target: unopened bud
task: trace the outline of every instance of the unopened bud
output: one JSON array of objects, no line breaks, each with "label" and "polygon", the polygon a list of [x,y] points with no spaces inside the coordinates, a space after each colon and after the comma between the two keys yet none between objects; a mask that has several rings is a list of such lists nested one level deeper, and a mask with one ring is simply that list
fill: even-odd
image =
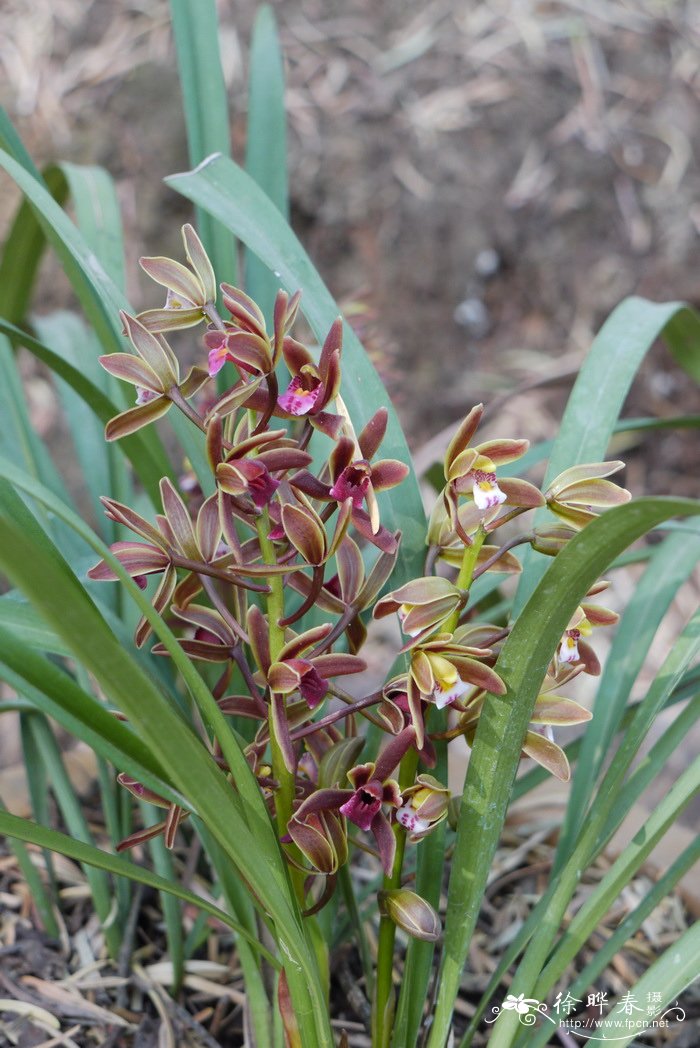
[{"label": "unopened bud", "polygon": [[429,903],[415,893],[407,889],[381,890],[378,895],[380,912],[391,919],[394,923],[412,937],[423,941],[434,942],[440,938],[441,926],[438,915]]},{"label": "unopened bud", "polygon": [[556,556],[577,533],[576,530],[565,525],[551,525],[551,526],[534,529],[534,536],[531,543],[533,549],[547,556]]},{"label": "unopened bud", "polygon": [[421,838],[447,817],[450,795],[450,791],[433,777],[427,774],[422,774],[417,777],[415,784],[403,793],[403,803],[396,815],[397,821],[402,825],[416,838]]}]

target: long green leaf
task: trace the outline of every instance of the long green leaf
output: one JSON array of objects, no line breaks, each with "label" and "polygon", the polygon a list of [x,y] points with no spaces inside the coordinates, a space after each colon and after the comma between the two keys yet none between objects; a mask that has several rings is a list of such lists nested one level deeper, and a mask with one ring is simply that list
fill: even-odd
[{"label": "long green leaf", "polygon": [[[646,354],[661,334],[679,363],[695,381],[700,381],[700,318],[683,303],[657,303],[633,296],[623,301],[608,318],[595,339],[581,369],[568,401],[558,436],[554,443],[545,478],[546,486],[561,472],[576,463],[600,461],[605,455],[617,420],[635,375]],[[547,568],[541,556],[528,550],[513,607],[513,615],[517,616]]]},{"label": "long green leaf", "polygon": [[76,223],[89,247],[94,253],[115,285],[123,292],[126,286],[125,259],[120,210],[114,183],[110,175],[102,167],[91,165],[79,165],[63,161],[59,166],[75,209]]},{"label": "long green leaf", "polygon": [[[60,931],[54,910],[49,889],[44,883],[38,870],[32,861],[24,842],[16,839],[7,842],[16,859],[21,872],[46,933],[50,938],[59,939]],[[7,810],[0,796],[0,814]]]},{"label": "long green leaf", "polygon": [[[670,677],[663,666],[653,685],[656,690],[661,709],[667,709],[670,705],[692,697],[692,701],[663,733],[607,808],[610,813],[604,816],[605,824],[593,847],[579,864],[580,870],[589,865],[606,846],[626,815],[653,778],[663,767],[668,756],[684,738],[689,728],[697,719],[699,705],[697,670],[683,672],[678,681],[674,675]],[[557,879],[552,879],[544,895],[540,898],[516,936],[503,953],[460,1044],[460,1048],[468,1048],[488,1003],[512,964],[523,951],[546,915],[557,885]],[[627,709],[621,728],[627,729],[635,720],[645,698]],[[643,729],[636,732],[629,749],[637,748],[644,733]],[[608,782],[603,782],[598,795],[603,797],[608,788]],[[515,782],[514,796],[520,795]],[[686,662],[693,654],[686,652]],[[525,778],[532,777],[530,771]]]},{"label": "long green leaf", "polygon": [[428,1048],[443,1048],[448,1037],[454,1002],[493,857],[501,831],[524,735],[547,667],[574,610],[591,585],[626,547],[660,522],[674,516],[700,514],[700,504],[687,500],[645,498],[613,509],[587,526],[556,558],[515,623],[498,660],[498,671],[509,689],[504,697],[488,696],[480,717],[464,789],[448,895],[444,952],[435,1015]]},{"label": "long green leaf", "polygon": [[558,870],[567,856],[584,820],[597,777],[624,712],[632,686],[645,660],[657,629],[679,588],[692,572],[700,557],[700,536],[688,538],[681,547],[673,534],[664,543],[657,547],[621,619],[598,687],[593,719],[585,733],[570,792],[565,819],[558,843],[553,872]]},{"label": "long green leaf", "polygon": [[628,914],[580,973],[571,985],[569,992],[574,996],[590,987],[605,968],[633,937],[646,919],[653,911],[673,890],[681,879],[700,861],[700,835],[692,840],[668,870],[660,877],[637,907]]},{"label": "long green leaf", "polygon": [[137,882],[160,891],[166,892],[206,912],[232,929],[240,936],[248,941],[270,964],[276,967],[280,964],[261,943],[227,913],[205,899],[181,887],[176,881],[170,882],[154,873],[127,860],[77,840],[72,837],[0,810],[0,833],[66,856],[76,861]]},{"label": "long green leaf", "polygon": [[[119,326],[118,313],[121,308],[129,309],[129,305],[78,231],[42,184],[29,174],[22,165],[6,152],[0,150],[0,164],[17,184],[34,210],[45,236],[62,262],[64,270],[88,317],[102,345],[107,352],[122,352],[125,346]],[[169,417],[182,446],[205,491],[210,494],[213,484],[204,451],[202,434],[194,430],[190,422],[176,411],[171,411]],[[161,449],[161,443],[153,427],[148,427],[143,436],[153,448]]]},{"label": "long green leaf", "polygon": [[[69,833],[74,838],[87,844],[94,843],[78,797],[67,773],[58,745],[45,717],[34,713],[27,718],[32,732],[42,764],[46,770],[53,794]],[[90,866],[85,871],[97,915],[101,922],[110,954],[115,959],[121,940],[121,930],[114,919],[113,898],[110,883],[103,871]],[[27,770],[30,777],[34,771],[30,766]]]},{"label": "long green leaf", "polygon": [[[614,808],[619,815],[619,807],[616,803],[622,781],[657,714],[700,651],[700,611],[698,611],[685,629],[668,656],[644,699],[640,704],[616,754],[601,783],[595,805],[584,829],[559,876],[553,881],[546,908],[539,920],[527,950],[514,976],[513,985],[527,987],[526,996],[535,985],[548,956],[567,907],[575,891],[583,869],[602,848],[617,827],[610,816]],[[494,1045],[509,1044],[508,1038],[511,1021],[507,1018],[494,1033]]]},{"label": "long green leaf", "polygon": [[[0,269],[0,314],[14,324],[21,324],[27,315],[39,266],[46,241],[45,234],[29,202],[24,200],[19,208],[4,245]],[[47,191],[60,208],[65,202],[68,191],[67,183],[60,170],[53,168],[47,174],[45,181]],[[0,132],[0,146],[15,154],[5,137]],[[42,178],[33,168],[36,178]]]},{"label": "long green leaf", "polygon": [[[226,91],[221,62],[217,13],[215,0],[169,0],[186,124],[190,165],[196,165],[214,152],[230,156],[229,120]],[[235,284],[237,269],[235,240],[226,229],[203,209],[197,207],[197,223],[201,238],[209,255],[218,278]]]},{"label": "long green leaf", "polygon": [[183,797],[172,790],[160,764],[152,751],[137,734],[116,718],[99,702],[88,694],[64,671],[55,664],[30,649],[17,634],[0,627],[0,677],[31,701],[36,710],[51,716],[73,735],[83,741],[120,770],[126,772],[176,803],[183,803]]},{"label": "long green leaf", "polygon": [[573,917],[537,983],[535,993],[546,994],[587,940],[605,914],[619,897],[620,893],[667,831],[671,827],[688,804],[700,791],[700,758],[696,758],[671,787],[668,793],[650,814],[644,825],[624,850]]},{"label": "long green leaf", "polygon": [[[260,187],[230,159],[220,156],[209,159],[192,172],[172,176],[166,180],[175,190],[205,209],[235,233],[273,272],[288,292],[303,291],[302,308],[317,338],[322,341],[339,312],[338,307],[294,233]],[[344,327],[343,374],[342,395],[358,431],[380,405],[389,406],[390,419],[381,454],[410,463],[410,454],[395,413],[387,403],[387,394],[375,370],[351,327],[346,323]],[[422,574],[426,523],[421,496],[415,476],[412,472],[399,489],[379,495],[383,523],[391,530],[400,529],[403,533],[402,545],[392,582],[396,586]]]},{"label": "long green leaf", "polygon": [[[266,194],[281,214],[287,219],[289,214],[284,72],[274,10],[266,3],[258,12],[254,27],[250,51],[249,66],[248,112],[245,167],[247,172]],[[245,256],[245,285],[247,293],[260,305],[269,323],[278,286],[275,276],[253,251],[247,248]]]},{"label": "long green leaf", "polygon": [[[295,1010],[311,1046],[330,1044],[327,1015],[321,997],[315,958],[305,935],[282,856],[274,836],[257,784],[215,701],[173,635],[103,543],[67,507],[54,504],[55,512],[80,534],[110,563],[169,651],[206,717],[215,727],[240,793],[234,793],[190,727],[181,719],[119,643],[56,550],[38,544],[4,512],[4,500],[0,499],[0,563],[9,577],[20,586],[95,678],[108,696],[123,710],[147,743],[157,752],[170,781],[185,795],[222,845],[275,923],[283,948],[287,978]],[[39,485],[4,463],[0,472],[41,500],[51,497]],[[250,798],[243,818],[240,798]],[[254,837],[246,822],[256,824]],[[261,863],[267,874],[260,880]]]},{"label": "long green leaf", "polygon": [[[629,992],[634,1002],[646,1002],[650,993],[661,994],[661,1001],[657,1005],[656,1015],[660,1016],[668,1008],[667,1020],[670,1024],[685,1018],[685,1012],[673,1005],[679,994],[697,978],[700,967],[700,922],[696,922],[656,961],[651,965]],[[601,1041],[613,1042],[620,1046],[632,1043],[637,1036],[652,1023],[653,1017],[636,1011],[631,1014],[641,1023],[621,1038],[619,1030],[628,1028],[629,1013],[625,1001],[620,999],[606,1017],[601,1029]]]},{"label": "long green leaf", "polygon": [[[101,422],[105,423],[122,409],[77,368],[36,338],[0,316],[0,331],[7,335],[14,344],[24,346],[56,374],[61,379],[68,384]],[[130,460],[146,489],[152,493],[155,501],[159,502],[159,479],[169,473],[170,465],[157,446],[152,446],[143,439],[143,434],[139,432],[120,441],[120,448]]]}]

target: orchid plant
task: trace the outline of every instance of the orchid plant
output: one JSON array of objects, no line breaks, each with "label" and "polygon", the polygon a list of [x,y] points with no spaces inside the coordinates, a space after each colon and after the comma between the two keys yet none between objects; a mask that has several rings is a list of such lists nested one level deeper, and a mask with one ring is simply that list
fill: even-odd
[{"label": "orchid plant", "polygon": [[[624,465],[607,451],[616,426],[643,432],[659,420],[616,421],[644,352],[661,332],[688,375],[699,379],[700,323],[689,309],[630,299],[603,326],[579,375],[552,448],[504,436],[478,403],[451,427],[422,495],[406,441],[378,376],[287,223],[281,63],[272,13],[261,11],[252,48],[247,173],[230,159],[214,0],[172,0],[193,170],[167,181],[197,208],[197,223],[183,226],[180,256],[141,258],[142,269],[166,293],[164,303],[137,313],[125,299],[117,200],[106,172],[67,165],[40,175],[5,117],[0,117],[0,164],[25,194],[0,265],[0,567],[11,589],[0,597],[0,678],[10,687],[0,712],[18,712],[33,807],[31,821],[0,810],[0,822],[33,895],[39,923],[57,937],[56,898],[24,844],[65,853],[84,868],[108,955],[125,961],[133,880],[159,891],[175,991],[214,926],[228,929],[245,979],[244,1037],[254,1048],[329,1048],[350,1043],[332,1008],[332,970],[339,945],[349,943],[356,977],[354,1012],[377,1048],[431,1048],[478,1043],[486,1010],[500,991],[487,1033],[494,1048],[544,1044],[550,1033],[528,1022],[636,871],[700,786],[700,763],[693,761],[573,919],[568,911],[577,883],[696,719],[700,617],[694,615],[641,700],[631,701],[632,687],[666,609],[700,557],[698,531],[668,521],[700,512],[690,499],[636,498],[611,479]],[[547,889],[503,952],[467,1023],[454,1010],[509,804],[549,775],[569,785],[570,797]],[[25,410],[15,348],[31,352],[52,371],[83,472],[89,508],[81,514]],[[108,847],[98,847],[78,801],[52,728],[56,722],[94,751]],[[55,249],[92,329],[73,313],[30,315],[30,293],[45,244]],[[691,930],[650,969],[663,1002],[673,1001],[688,983],[698,946]],[[648,566],[621,619],[601,602],[617,568],[632,559]],[[635,908],[584,969],[592,979],[645,920],[647,902]],[[683,711],[639,766],[634,760],[660,711],[686,699]],[[453,741],[470,748],[466,780],[450,795],[447,758]],[[694,842],[649,896],[659,899],[700,856]],[[615,627],[608,661],[595,652],[602,627]],[[244,282],[237,274],[236,237],[247,247]],[[578,685],[601,681],[593,710]],[[647,531],[665,529],[661,544],[635,545]],[[75,226],[59,204],[71,192],[77,205]],[[550,461],[539,484],[524,478],[543,458]],[[51,828],[50,792],[66,832]]]},{"label": "orchid plant", "polygon": [[[383,527],[377,494],[400,485],[410,471],[407,462],[376,458],[385,435],[388,412],[379,407],[358,435],[341,397],[342,322],[334,321],[320,349],[304,345],[292,334],[302,296],[278,290],[269,333],[260,307],[241,290],[222,282],[223,315],[218,312],[214,269],[192,225],[182,229],[187,264],[167,258],[141,258],[142,269],[168,290],[164,307],[120,317],[132,350],[100,357],[103,369],[135,388],[136,404],[106,423],[107,441],[133,434],[175,407],[205,438],[213,494],[185,476],[185,485],[161,479],[162,512],[152,522],[110,496],[102,498],[108,518],[132,531],[136,539],[112,543],[110,554],[87,572],[93,581],[119,581],[114,561],[144,590],[151,575],[159,577],[151,598],[154,610],[170,622],[188,659],[218,667],[211,693],[223,715],[252,723],[242,750],[275,830],[300,912],[309,921],[331,901],[355,848],[376,857],[385,877],[376,899],[386,926],[431,943],[440,937],[440,918],[426,898],[401,886],[407,845],[417,847],[448,815],[450,792],[434,775],[437,740],[473,740],[487,695],[503,696],[508,688],[494,667],[511,628],[482,621],[470,604],[471,585],[488,572],[520,572],[515,547],[540,547],[553,555],[603,510],[629,501],[631,493],[603,478],[623,468],[621,461],[580,465],[567,470],[542,492],[530,482],[498,473],[529,450],[526,439],[496,439],[474,444],[484,406],[471,409],[447,448],[444,464],[445,485],[437,500],[426,536],[428,573],[380,596],[392,573],[402,536]],[[586,640],[593,626],[614,625],[618,614],[586,601],[576,608],[547,669],[521,751],[565,782],[571,775],[566,754],[554,739],[554,726],[583,724],[592,714],[572,699],[556,694],[582,673],[599,674],[601,665]],[[366,697],[348,693],[345,681],[368,668],[361,656],[368,617],[394,616],[406,640],[397,653],[399,670]],[[162,834],[169,849],[190,812],[122,772],[117,779],[127,791],[167,812],[164,820],[130,833],[117,847],[121,852]],[[204,325],[199,341],[201,360],[183,381],[165,333]],[[501,541],[502,530],[548,504],[567,526],[524,530]],[[384,1044],[391,987],[385,978],[376,980],[373,1024],[377,1044]],[[200,740],[216,767],[231,775],[221,736],[205,731]],[[393,965],[393,936],[380,938],[377,968],[384,972]],[[334,440],[329,452],[314,460],[313,435],[317,430]],[[146,644],[152,629],[144,616],[134,630],[136,646]],[[324,621],[305,629],[298,626],[313,607]],[[277,370],[284,362],[291,377],[282,392]],[[370,743],[360,728],[364,720],[376,728]],[[296,1019],[282,1009],[290,1041]],[[592,598],[609,584],[600,581],[585,595]],[[372,568],[365,578],[365,557],[374,549]],[[212,388],[215,376],[225,376],[222,392]],[[152,652],[168,657],[168,648],[157,642]]]}]

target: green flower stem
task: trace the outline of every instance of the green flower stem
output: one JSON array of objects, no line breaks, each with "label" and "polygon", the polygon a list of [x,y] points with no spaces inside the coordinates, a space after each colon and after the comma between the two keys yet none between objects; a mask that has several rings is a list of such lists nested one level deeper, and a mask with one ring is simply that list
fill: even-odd
[{"label": "green flower stem", "polygon": [[[462,562],[456,584],[457,588],[461,590],[469,590],[472,582],[480,550],[486,538],[486,532],[482,523],[480,523],[471,545],[465,547]],[[458,606],[444,625],[444,631],[452,633],[457,627],[461,610]]]},{"label": "green flower stem", "polygon": [[[269,724],[273,773],[279,784],[275,797],[276,820],[280,835],[286,834],[288,823],[292,813],[292,805],[294,794],[294,778],[285,765],[280,748],[277,742],[270,707]],[[270,591],[267,597],[270,655],[272,663],[276,661],[284,644],[284,629],[278,623],[284,616],[284,597],[282,576],[270,575],[268,579]],[[276,563],[276,556],[273,544],[269,538],[270,524],[269,514],[266,507],[257,522],[257,531],[262,555],[265,563]]]},{"label": "green flower stem", "polygon": [[[393,1006],[389,1007],[393,991],[393,979],[394,947],[396,926],[389,916],[381,916],[379,925],[377,966],[372,1027],[372,1038],[373,1048],[389,1048],[393,1023]],[[400,888],[406,840],[406,830],[396,823],[393,828],[396,841],[396,852],[391,876],[384,876],[382,887],[385,891]],[[419,759],[417,751],[411,748],[400,763],[399,784],[403,791],[414,783]]]}]

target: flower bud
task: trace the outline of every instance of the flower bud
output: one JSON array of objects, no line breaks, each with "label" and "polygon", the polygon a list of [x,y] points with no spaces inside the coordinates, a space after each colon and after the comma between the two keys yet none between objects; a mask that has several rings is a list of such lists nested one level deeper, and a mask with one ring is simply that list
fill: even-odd
[{"label": "flower bud", "polygon": [[420,839],[446,818],[450,799],[450,791],[429,774],[422,774],[417,777],[415,784],[403,793],[403,802],[396,814],[396,820],[412,834],[412,840]]},{"label": "flower bud", "polygon": [[407,889],[381,890],[378,895],[380,912],[391,919],[394,923],[409,935],[422,941],[435,942],[440,938],[441,926],[438,915],[429,903],[415,893]]},{"label": "flower bud", "polygon": [[312,866],[322,874],[333,875],[347,862],[347,839],[342,819],[335,812],[329,811],[307,812],[303,819],[292,818],[288,825],[288,835]]},{"label": "flower bud", "polygon": [[551,525],[534,529],[534,535],[531,541],[532,548],[538,552],[548,556],[556,556],[577,533],[576,529],[563,525]]}]

